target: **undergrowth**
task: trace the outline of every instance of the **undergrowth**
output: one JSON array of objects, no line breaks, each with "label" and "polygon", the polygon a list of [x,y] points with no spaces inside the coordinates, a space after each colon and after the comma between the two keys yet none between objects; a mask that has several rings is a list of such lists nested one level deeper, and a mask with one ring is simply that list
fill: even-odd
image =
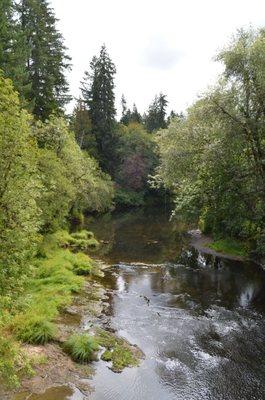
[{"label": "undergrowth", "polygon": [[245,244],[234,239],[230,238],[225,238],[227,239],[220,239],[215,241],[209,245],[209,247],[218,252],[219,252],[234,256],[246,257],[248,254],[248,252]]},{"label": "undergrowth", "polygon": [[[55,339],[57,335],[56,325],[54,321],[62,309],[71,303],[73,294],[77,293],[83,288],[84,278],[80,275],[98,275],[99,269],[89,256],[78,251],[80,242],[76,245],[76,240],[95,241],[92,233],[83,231],[71,235],[64,231],[60,231],[53,234],[47,235],[39,246],[38,254],[33,261],[33,266],[24,291],[17,300],[12,311],[1,310],[0,323],[0,381],[13,387],[18,386],[21,371],[30,371],[30,360],[27,360],[19,344],[24,343],[42,345]],[[71,242],[71,245],[66,244]]]}]

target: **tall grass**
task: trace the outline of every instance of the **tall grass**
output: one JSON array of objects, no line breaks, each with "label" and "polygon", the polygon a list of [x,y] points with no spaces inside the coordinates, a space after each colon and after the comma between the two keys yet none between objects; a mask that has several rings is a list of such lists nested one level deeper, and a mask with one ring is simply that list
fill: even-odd
[{"label": "tall grass", "polygon": [[[14,386],[18,386],[19,380],[16,370],[31,369],[19,346],[20,342],[35,344],[44,344],[57,338],[57,330],[54,321],[62,309],[71,303],[73,294],[78,293],[83,287],[84,279],[81,275],[97,274],[98,268],[88,255],[78,252],[71,252],[77,250],[76,240],[95,240],[91,233],[84,231],[75,234],[73,240],[74,246],[65,245],[73,239],[66,231],[60,231],[54,234],[44,237],[36,257],[33,261],[32,273],[26,284],[24,291],[13,308],[13,314],[8,313],[1,309],[0,322],[0,381],[8,382]],[[85,359],[95,346],[87,340],[88,348],[86,356],[84,348],[85,337],[77,343],[79,348],[83,346],[84,353],[80,352],[80,357]]]}]

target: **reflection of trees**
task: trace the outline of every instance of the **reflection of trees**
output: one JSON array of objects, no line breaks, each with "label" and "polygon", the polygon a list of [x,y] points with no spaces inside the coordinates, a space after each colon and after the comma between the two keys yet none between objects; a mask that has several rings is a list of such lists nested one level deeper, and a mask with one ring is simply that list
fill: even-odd
[{"label": "reflection of trees", "polygon": [[173,260],[180,251],[182,244],[180,230],[182,226],[178,228],[178,224],[169,221],[169,213],[159,208],[150,208],[146,209],[131,210],[127,212],[108,214],[102,217],[94,218],[93,222],[89,221],[86,228],[93,231],[95,235],[100,241],[109,242],[101,245],[98,255],[111,262],[127,261],[128,262],[134,261],[153,262],[160,263],[164,261]]},{"label": "reflection of trees", "polygon": [[198,253],[195,249],[188,252],[180,257],[181,264],[171,266],[162,271],[159,277],[155,275],[150,277],[152,290],[161,293],[170,293],[174,295],[187,295],[183,297],[172,298],[172,304],[186,308],[199,306],[202,310],[209,307],[218,300],[220,305],[230,308],[237,306],[243,306],[243,302],[249,306],[257,299],[261,297],[259,294],[262,290],[262,277],[253,277],[251,278],[243,273],[237,273],[239,266],[233,262],[225,262],[221,261],[215,257],[207,255],[205,262],[203,263],[204,267],[199,268],[198,263]]}]

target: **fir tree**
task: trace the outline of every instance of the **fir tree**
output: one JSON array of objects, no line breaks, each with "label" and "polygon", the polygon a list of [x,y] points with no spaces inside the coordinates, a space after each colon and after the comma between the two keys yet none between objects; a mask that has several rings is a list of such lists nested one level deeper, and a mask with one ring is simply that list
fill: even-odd
[{"label": "fir tree", "polygon": [[141,123],[142,121],[142,117],[140,113],[138,111],[135,102],[133,105],[133,109],[131,115],[131,121],[129,122],[134,122]]},{"label": "fir tree", "polygon": [[56,20],[53,10],[50,8],[47,0],[21,0],[18,6],[18,11],[22,30],[28,51],[26,63],[29,80],[31,83],[31,89],[28,95],[28,100],[33,103],[33,112],[36,117],[43,120],[47,119],[52,113],[58,113],[62,112],[64,106],[70,99],[68,92],[68,85],[65,76],[65,72],[69,67],[69,62],[70,58],[66,55],[66,49],[64,45],[62,36],[56,28]]},{"label": "fir tree", "polygon": [[101,49],[99,57],[93,57],[90,67],[91,72],[85,72],[85,76],[82,85],[82,92],[84,100],[89,108],[92,124],[92,130],[96,138],[100,164],[106,170],[110,172],[111,171],[114,159],[115,135],[114,131],[115,125],[115,119],[116,111],[115,106],[114,83],[114,78],[116,71],[115,66],[110,57],[104,44]]},{"label": "fir tree", "polygon": [[28,96],[31,85],[28,78],[28,74],[26,68],[26,62],[28,51],[23,33],[21,29],[20,21],[15,18],[15,11],[16,6],[12,0],[2,0],[0,3],[0,68],[3,72],[5,77],[10,78],[13,82],[14,88],[19,92],[22,102],[25,106],[25,100]]},{"label": "fir tree", "polygon": [[72,130],[74,131],[76,140],[80,147],[80,148],[85,150],[92,156],[97,157],[97,149],[95,136],[92,132],[92,128],[91,119],[87,107],[85,103],[82,99],[79,99],[74,109],[70,125]]},{"label": "fir tree", "polygon": [[131,112],[131,110],[127,108],[127,103],[125,98],[123,94],[122,97],[121,101],[122,109],[122,116],[120,120],[121,123],[127,126],[132,122],[142,123],[142,117],[140,113],[138,111],[135,103],[133,104],[133,108]]},{"label": "fir tree", "polygon": [[154,100],[149,107],[147,114],[145,117],[145,123],[146,129],[150,132],[156,131],[160,129],[163,129],[167,127],[166,116],[166,110],[168,102],[165,95],[161,93],[157,96],[156,95]]}]

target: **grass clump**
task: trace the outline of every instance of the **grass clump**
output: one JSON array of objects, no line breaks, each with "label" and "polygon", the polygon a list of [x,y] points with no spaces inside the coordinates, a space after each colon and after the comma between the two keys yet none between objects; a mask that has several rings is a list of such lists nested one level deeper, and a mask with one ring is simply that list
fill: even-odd
[{"label": "grass clump", "polygon": [[84,230],[70,234],[69,232],[64,230],[61,230],[56,232],[56,233],[52,235],[55,239],[58,246],[65,248],[69,248],[75,250],[89,250],[97,248],[99,244],[97,240],[94,237],[93,233],[88,231]]},{"label": "grass clump", "polygon": [[225,238],[227,239],[223,239],[217,240],[210,244],[209,247],[214,250],[218,252],[234,256],[246,257],[248,253],[245,244],[241,242],[231,238]]},{"label": "grass clump", "polygon": [[96,272],[96,269],[93,262],[86,254],[82,253],[76,253],[73,262],[73,270],[75,274],[80,275],[88,275],[92,274]]},{"label": "grass clump", "polygon": [[93,232],[88,231],[84,230],[80,230],[82,231],[75,232],[71,234],[72,238],[79,239],[81,239],[85,240],[94,238],[94,236]]},{"label": "grass clump", "polygon": [[81,362],[89,362],[93,360],[96,352],[99,350],[99,346],[95,338],[86,334],[75,334],[70,336],[68,340],[64,343],[64,348],[67,353],[71,356],[74,361]]},{"label": "grass clump", "polygon": [[49,320],[46,316],[42,315],[41,316],[31,315],[26,314],[18,317],[14,322],[13,331],[15,333],[15,337],[19,340],[26,343],[33,344],[39,344],[43,345],[50,341],[54,339],[56,335],[56,329],[55,325],[51,322]]}]

